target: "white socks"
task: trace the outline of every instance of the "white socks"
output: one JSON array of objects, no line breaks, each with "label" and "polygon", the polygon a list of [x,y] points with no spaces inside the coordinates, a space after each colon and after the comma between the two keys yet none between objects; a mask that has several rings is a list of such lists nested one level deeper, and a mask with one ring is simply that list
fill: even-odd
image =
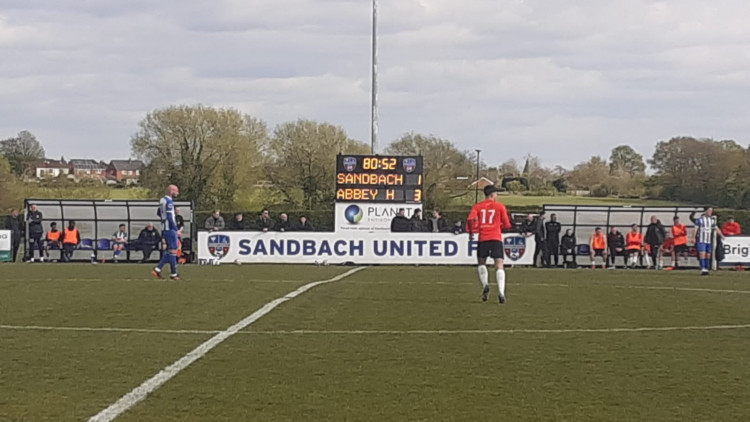
[{"label": "white socks", "polygon": [[488,281],[488,271],[486,266],[482,265],[481,265],[479,266],[478,267],[478,271],[480,282],[481,282],[483,287],[484,287],[488,286],[489,282]]},{"label": "white socks", "polygon": [[500,295],[505,296],[506,275],[504,269],[497,269],[496,271],[496,275],[498,287]]}]

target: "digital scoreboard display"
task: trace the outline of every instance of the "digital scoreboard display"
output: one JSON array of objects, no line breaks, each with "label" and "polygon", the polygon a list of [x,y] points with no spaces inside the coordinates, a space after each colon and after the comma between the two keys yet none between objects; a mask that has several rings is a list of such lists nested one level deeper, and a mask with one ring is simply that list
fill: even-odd
[{"label": "digital scoreboard display", "polygon": [[383,202],[406,203],[421,203],[423,194],[423,161],[421,156],[391,156],[369,155],[338,155],[336,169],[336,202]]}]

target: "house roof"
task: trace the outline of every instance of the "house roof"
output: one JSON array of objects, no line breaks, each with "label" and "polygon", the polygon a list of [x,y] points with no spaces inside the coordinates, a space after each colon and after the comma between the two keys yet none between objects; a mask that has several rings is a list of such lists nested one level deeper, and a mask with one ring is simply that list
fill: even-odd
[{"label": "house roof", "polygon": [[35,166],[38,168],[69,168],[69,164],[64,161],[60,160],[46,159],[44,161],[40,162]]},{"label": "house roof", "polygon": [[76,169],[102,169],[107,168],[105,164],[92,159],[70,159],[70,166]]},{"label": "house roof", "polygon": [[140,170],[144,167],[144,163],[139,160],[112,160],[110,164],[116,171],[129,171]]}]

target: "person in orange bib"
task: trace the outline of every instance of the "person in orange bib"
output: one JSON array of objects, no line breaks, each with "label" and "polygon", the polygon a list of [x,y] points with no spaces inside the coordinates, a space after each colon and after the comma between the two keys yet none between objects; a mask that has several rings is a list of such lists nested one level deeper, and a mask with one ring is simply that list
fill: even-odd
[{"label": "person in orange bib", "polygon": [[46,237],[45,255],[49,259],[50,255],[49,253],[50,249],[56,249],[62,251],[62,232],[57,229],[57,223],[53,221],[50,225],[50,231],[47,232]]},{"label": "person in orange bib", "polygon": [[607,246],[607,238],[603,231],[601,227],[597,227],[595,231],[590,240],[591,256],[591,268],[596,270],[596,258],[599,257],[603,258],[602,269],[606,268],[608,255]]},{"label": "person in orange bib", "polygon": [[687,258],[689,253],[688,240],[688,230],[686,226],[682,224],[679,217],[675,216],[673,220],[673,225],[671,231],[674,244],[672,251],[672,262],[675,269],[679,267],[679,258]]},{"label": "person in orange bib", "polygon": [[672,266],[664,268],[664,257],[667,255],[673,255],[674,247],[674,239],[671,233],[667,233],[667,236],[660,249],[659,250],[659,261],[656,269],[665,269],[670,270],[674,268]]},{"label": "person in orange bib", "polygon": [[626,237],[626,248],[628,256],[628,266],[631,268],[635,268],[642,253],[644,245],[644,241],[643,236],[639,229],[638,225],[634,224],[631,227],[631,232],[628,233]]},{"label": "person in orange bib", "polygon": [[80,243],[81,240],[79,231],[76,227],[75,221],[71,220],[68,227],[64,229],[62,242],[63,244],[63,260],[66,262],[70,262],[74,251]]}]

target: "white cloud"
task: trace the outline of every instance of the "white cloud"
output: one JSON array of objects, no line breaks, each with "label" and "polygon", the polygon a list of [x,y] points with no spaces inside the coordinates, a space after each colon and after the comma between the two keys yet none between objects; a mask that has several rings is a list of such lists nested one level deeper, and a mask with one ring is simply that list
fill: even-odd
[{"label": "white cloud", "polygon": [[[648,157],[656,141],[680,134],[733,138],[747,144],[750,127],[744,112],[750,89],[750,28],[743,19],[750,13],[750,4],[740,0],[709,2],[694,0],[631,0],[626,2],[529,0],[380,0],[380,108],[382,144],[410,131],[432,133],[455,141],[463,149],[480,148],[490,164],[531,153],[539,155],[545,163],[571,165],[592,155],[606,155],[613,146],[628,142]],[[343,126],[352,136],[367,141],[369,134],[370,1],[354,0],[228,0],[192,2],[173,0],[98,0],[5,0],[0,15],[0,137],[13,135],[24,128],[36,133],[52,156],[92,155],[102,159],[128,156],[130,139],[141,117],[153,109],[183,102],[235,107],[275,124],[300,117],[324,120]]]}]

